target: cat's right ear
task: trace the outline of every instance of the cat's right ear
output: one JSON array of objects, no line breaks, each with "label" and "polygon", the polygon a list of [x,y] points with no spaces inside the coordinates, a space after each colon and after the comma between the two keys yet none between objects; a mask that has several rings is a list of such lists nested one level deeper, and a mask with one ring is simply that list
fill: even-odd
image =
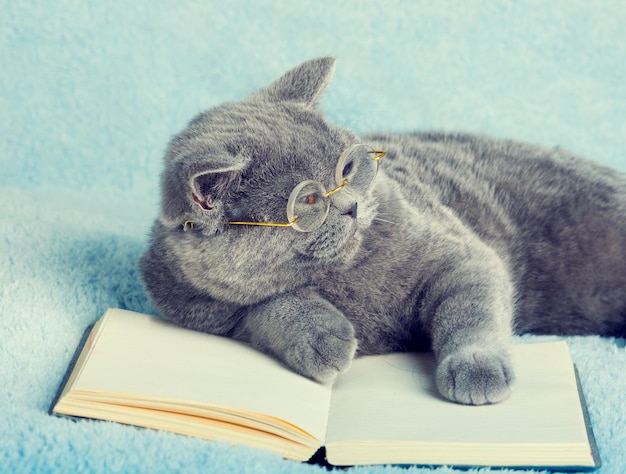
[{"label": "cat's right ear", "polygon": [[324,57],[305,62],[286,73],[272,84],[256,93],[253,97],[272,102],[281,102],[285,101],[298,102],[308,107],[314,107],[317,103],[329,84],[334,73],[336,60],[331,57]]},{"label": "cat's right ear", "polygon": [[232,183],[238,179],[243,168],[241,164],[233,166],[205,169],[199,169],[193,170],[190,179],[189,185],[193,201],[201,210],[208,211],[214,210],[217,201],[221,199]]},{"label": "cat's right ear", "polygon": [[241,174],[246,166],[246,161],[236,163],[204,164],[197,164],[189,166],[174,166],[167,169],[162,176],[162,194],[161,219],[168,226],[177,227],[187,220],[199,221],[207,225],[211,222],[217,225],[222,209],[222,199],[229,188],[240,179]]}]

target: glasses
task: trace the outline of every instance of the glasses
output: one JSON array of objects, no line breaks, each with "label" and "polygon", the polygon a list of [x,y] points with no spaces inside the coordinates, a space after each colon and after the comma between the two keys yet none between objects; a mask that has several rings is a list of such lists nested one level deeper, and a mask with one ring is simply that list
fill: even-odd
[{"label": "glasses", "polygon": [[379,161],[386,155],[385,151],[375,150],[366,145],[360,144],[355,144],[346,149],[340,157],[335,169],[335,188],[327,191],[322,183],[312,180],[306,180],[300,183],[292,190],[287,203],[287,223],[270,222],[254,222],[232,221],[227,224],[234,225],[266,226],[275,227],[290,227],[300,232],[311,232],[323,224],[327,217],[330,207],[330,196],[342,190],[362,192],[367,189],[377,174]]}]

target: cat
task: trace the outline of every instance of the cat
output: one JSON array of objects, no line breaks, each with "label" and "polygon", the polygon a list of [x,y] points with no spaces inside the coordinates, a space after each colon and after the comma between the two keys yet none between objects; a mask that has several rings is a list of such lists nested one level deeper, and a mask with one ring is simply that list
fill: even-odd
[{"label": "cat", "polygon": [[161,210],[151,232],[151,244],[138,263],[145,287],[159,312],[174,323],[199,331],[235,338],[274,356],[294,371],[320,382],[329,382],[349,367],[354,356],[430,348],[437,359],[435,383],[443,398],[457,403],[478,405],[500,402],[510,394],[515,376],[509,353],[512,335],[526,333],[546,334],[624,336],[626,331],[626,176],[561,150],[479,136],[445,133],[374,134],[362,137],[327,122],[317,105],[335,70],[334,58],[319,58],[303,63],[241,102],[221,104],[197,116],[168,145],[161,181]]}]

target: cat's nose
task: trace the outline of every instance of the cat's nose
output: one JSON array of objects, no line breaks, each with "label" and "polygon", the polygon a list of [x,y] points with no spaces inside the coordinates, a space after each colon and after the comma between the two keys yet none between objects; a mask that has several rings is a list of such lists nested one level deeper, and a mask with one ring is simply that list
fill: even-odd
[{"label": "cat's nose", "polygon": [[342,215],[347,215],[355,219],[357,218],[357,208],[358,204],[356,203],[354,203],[347,211],[343,212],[342,211]]}]

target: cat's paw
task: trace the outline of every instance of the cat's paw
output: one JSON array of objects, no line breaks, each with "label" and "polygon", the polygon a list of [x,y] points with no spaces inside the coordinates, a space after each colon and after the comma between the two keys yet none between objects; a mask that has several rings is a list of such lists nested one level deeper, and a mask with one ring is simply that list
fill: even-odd
[{"label": "cat's paw", "polygon": [[320,315],[316,324],[310,325],[307,331],[294,337],[286,358],[286,362],[299,373],[322,383],[330,382],[340,373],[345,372],[350,366],[357,348],[357,342],[352,325],[344,317],[330,318]]},{"label": "cat's paw", "polygon": [[445,398],[458,403],[472,405],[479,405],[496,403],[505,399],[509,396],[514,379],[513,368],[508,354],[500,352],[495,352],[479,348],[466,348],[460,351],[449,354],[438,365],[435,376],[438,390]]}]

